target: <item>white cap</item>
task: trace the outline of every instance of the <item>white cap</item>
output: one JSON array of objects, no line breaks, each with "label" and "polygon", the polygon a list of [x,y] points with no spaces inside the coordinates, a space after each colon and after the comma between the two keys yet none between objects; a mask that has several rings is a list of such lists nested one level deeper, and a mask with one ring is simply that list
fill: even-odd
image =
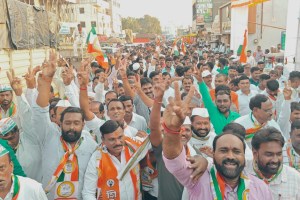
[{"label": "white cap", "polygon": [[138,63],[134,63],[132,66],[132,67],[134,71],[139,69],[140,68],[140,64]]},{"label": "white cap", "polygon": [[206,77],[212,74],[211,73],[209,70],[204,70],[202,73],[202,78]]},{"label": "white cap", "polygon": [[183,123],[183,125],[191,125],[191,121],[189,117],[187,115]]},{"label": "white cap", "polygon": [[239,58],[235,55],[232,55],[228,58],[231,59],[236,59]]},{"label": "white cap", "polygon": [[191,117],[192,116],[199,116],[204,118],[208,118],[209,116],[209,114],[206,108],[194,108],[192,111]]},{"label": "white cap", "polygon": [[95,97],[95,93],[93,92],[88,92],[88,97],[96,98]]},{"label": "white cap", "polygon": [[67,100],[61,100],[57,103],[56,107],[62,107],[66,108],[71,107],[71,105],[69,101]]},{"label": "white cap", "polygon": [[277,67],[283,67],[283,64],[281,63],[276,63],[275,67],[279,66]]}]

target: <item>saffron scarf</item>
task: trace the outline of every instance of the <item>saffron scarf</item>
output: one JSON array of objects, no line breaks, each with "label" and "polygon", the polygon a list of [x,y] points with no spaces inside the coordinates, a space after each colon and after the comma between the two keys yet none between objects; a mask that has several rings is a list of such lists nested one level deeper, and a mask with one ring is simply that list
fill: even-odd
[{"label": "saffron scarf", "polygon": [[[225,182],[223,178],[220,174],[215,168],[215,166],[213,166],[210,170],[210,179],[212,190],[214,200],[221,200],[225,199]],[[238,200],[248,200],[249,188],[250,181],[248,177],[242,172],[240,176],[239,184],[238,187],[237,192]]]},{"label": "saffron scarf", "polygon": [[[67,143],[60,136],[61,143],[63,148],[65,152],[64,156],[61,158],[60,162],[51,179],[47,186],[46,185],[45,191],[46,193],[50,192],[50,191],[57,182],[64,182],[67,176],[72,180],[66,182],[69,182],[67,183],[74,182],[72,181],[77,182],[79,178],[79,168],[78,163],[77,156],[75,152],[79,147],[83,140],[83,136],[79,139],[74,147],[70,149]],[[70,185],[71,188],[75,190],[75,188],[72,188],[73,185]]]}]

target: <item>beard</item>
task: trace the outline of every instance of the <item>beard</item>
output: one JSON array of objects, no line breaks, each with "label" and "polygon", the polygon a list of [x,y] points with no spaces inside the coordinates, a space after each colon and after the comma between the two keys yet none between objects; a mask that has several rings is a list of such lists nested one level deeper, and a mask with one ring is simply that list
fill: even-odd
[{"label": "beard", "polygon": [[6,100],[4,100],[0,103],[4,106],[7,106],[11,104],[12,101]]},{"label": "beard", "polygon": [[[208,128],[204,129],[198,129],[196,130],[193,126],[192,129],[193,133],[194,133],[199,137],[205,137],[209,134],[210,130],[206,129]],[[204,132],[205,130],[205,134]]]},{"label": "beard", "polygon": [[[225,159],[223,160],[221,165],[216,162],[215,157],[214,159],[214,163],[217,170],[222,176],[228,179],[234,179],[241,175],[240,174],[243,170],[245,166],[245,163],[241,164],[240,161],[239,161],[235,159]],[[226,164],[234,164],[236,166],[235,169],[229,169],[224,165]]]},{"label": "beard", "polygon": [[62,137],[66,142],[71,143],[78,141],[81,136],[82,129],[79,133],[79,131],[72,130],[64,131],[62,128]]},{"label": "beard", "polygon": [[217,107],[220,112],[222,113],[226,113],[230,110],[230,106],[229,108],[225,107]]},{"label": "beard", "polygon": [[282,163],[279,160],[277,163],[273,162],[269,162],[264,165],[262,163],[259,158],[258,156],[257,165],[258,169],[264,174],[266,174],[273,175],[277,173]]}]

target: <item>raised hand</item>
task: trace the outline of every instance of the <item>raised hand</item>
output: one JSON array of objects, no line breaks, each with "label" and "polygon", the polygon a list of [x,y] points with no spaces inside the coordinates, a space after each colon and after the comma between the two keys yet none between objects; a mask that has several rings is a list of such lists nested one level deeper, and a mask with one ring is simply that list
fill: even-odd
[{"label": "raised hand", "polygon": [[24,76],[26,82],[27,88],[32,89],[36,87],[36,80],[35,76],[37,73],[37,72],[41,71],[41,67],[40,66],[36,66],[36,67],[32,69],[30,66],[28,69],[28,71]]},{"label": "raised hand", "polygon": [[171,97],[169,99],[169,106],[168,104],[163,114],[163,117],[165,125],[167,128],[173,131],[179,131],[183,122],[184,122],[185,116],[183,108],[183,101],[182,103],[179,87],[178,81],[174,83],[175,94],[175,98]]},{"label": "raised hand", "polygon": [[166,89],[166,85],[162,83],[163,84],[155,84],[153,89],[153,93],[155,98],[159,98],[162,99],[164,95],[164,93]]},{"label": "raised hand", "polygon": [[51,81],[56,71],[57,59],[57,55],[55,51],[53,50],[51,50],[49,56],[49,60],[44,62],[42,66],[42,78],[44,79],[48,79],[48,81],[50,77]]},{"label": "raised hand", "polygon": [[285,100],[290,100],[292,95],[292,89],[290,80],[289,79],[288,83],[284,82],[284,86],[283,93]]},{"label": "raised hand", "polygon": [[195,68],[194,71],[193,75],[197,80],[198,82],[202,82],[203,81],[202,77],[202,73],[203,69],[201,68],[199,69]]},{"label": "raised hand", "polygon": [[118,71],[122,79],[127,77],[126,71],[126,67],[127,59],[123,59],[122,61],[119,57],[118,62]]},{"label": "raised hand", "polygon": [[10,72],[8,70],[6,73],[9,80],[10,84],[16,95],[17,96],[21,96],[22,92],[22,86],[21,79],[15,76],[15,73],[13,69],[11,69]]},{"label": "raised hand", "polygon": [[88,67],[89,66],[86,65],[82,66],[80,70],[77,74],[77,76],[80,87],[87,87],[87,86],[89,83],[89,78]]}]

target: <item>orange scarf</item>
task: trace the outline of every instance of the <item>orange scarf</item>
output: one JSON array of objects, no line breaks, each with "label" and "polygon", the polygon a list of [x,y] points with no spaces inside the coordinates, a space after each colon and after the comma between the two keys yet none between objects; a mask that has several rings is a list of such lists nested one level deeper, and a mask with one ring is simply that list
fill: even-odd
[{"label": "orange scarf", "polygon": [[261,124],[261,125],[254,121],[253,117],[253,113],[251,113],[250,118],[251,116],[251,121],[253,122],[255,127],[254,128],[250,128],[246,130],[246,140],[251,139],[253,138],[255,133],[266,125],[266,123]]},{"label": "orange scarf", "polygon": [[[118,173],[118,172],[109,155],[107,152],[103,151],[103,148],[98,149],[100,150],[102,158],[99,160],[98,177],[97,187],[98,187],[97,199],[108,200],[120,200],[119,180],[117,179]],[[139,173],[138,175],[139,169],[139,165],[138,165],[130,171],[131,180],[134,187],[134,196],[135,196],[134,200],[138,200],[140,191],[139,188]],[[124,146],[125,152],[125,157],[127,163],[130,159],[132,154],[134,154],[135,150],[140,144],[126,137],[125,139],[126,145]],[[130,155],[130,151],[132,152]]]},{"label": "orange scarf", "polygon": [[[82,136],[77,142],[74,148],[70,149],[67,143],[60,136],[61,143],[65,153],[61,160],[50,181],[46,187],[45,190],[46,193],[50,192],[53,187],[57,182],[57,186],[56,190],[57,194],[56,195],[60,198],[64,197],[64,199],[77,199],[73,196],[75,195],[76,197],[76,193],[78,185],[76,182],[78,182],[79,178],[79,168],[78,163],[77,156],[75,152],[79,147],[83,140]],[[63,192],[63,187],[67,187],[66,186],[71,189],[64,194],[61,194],[65,192],[64,190]]]}]

